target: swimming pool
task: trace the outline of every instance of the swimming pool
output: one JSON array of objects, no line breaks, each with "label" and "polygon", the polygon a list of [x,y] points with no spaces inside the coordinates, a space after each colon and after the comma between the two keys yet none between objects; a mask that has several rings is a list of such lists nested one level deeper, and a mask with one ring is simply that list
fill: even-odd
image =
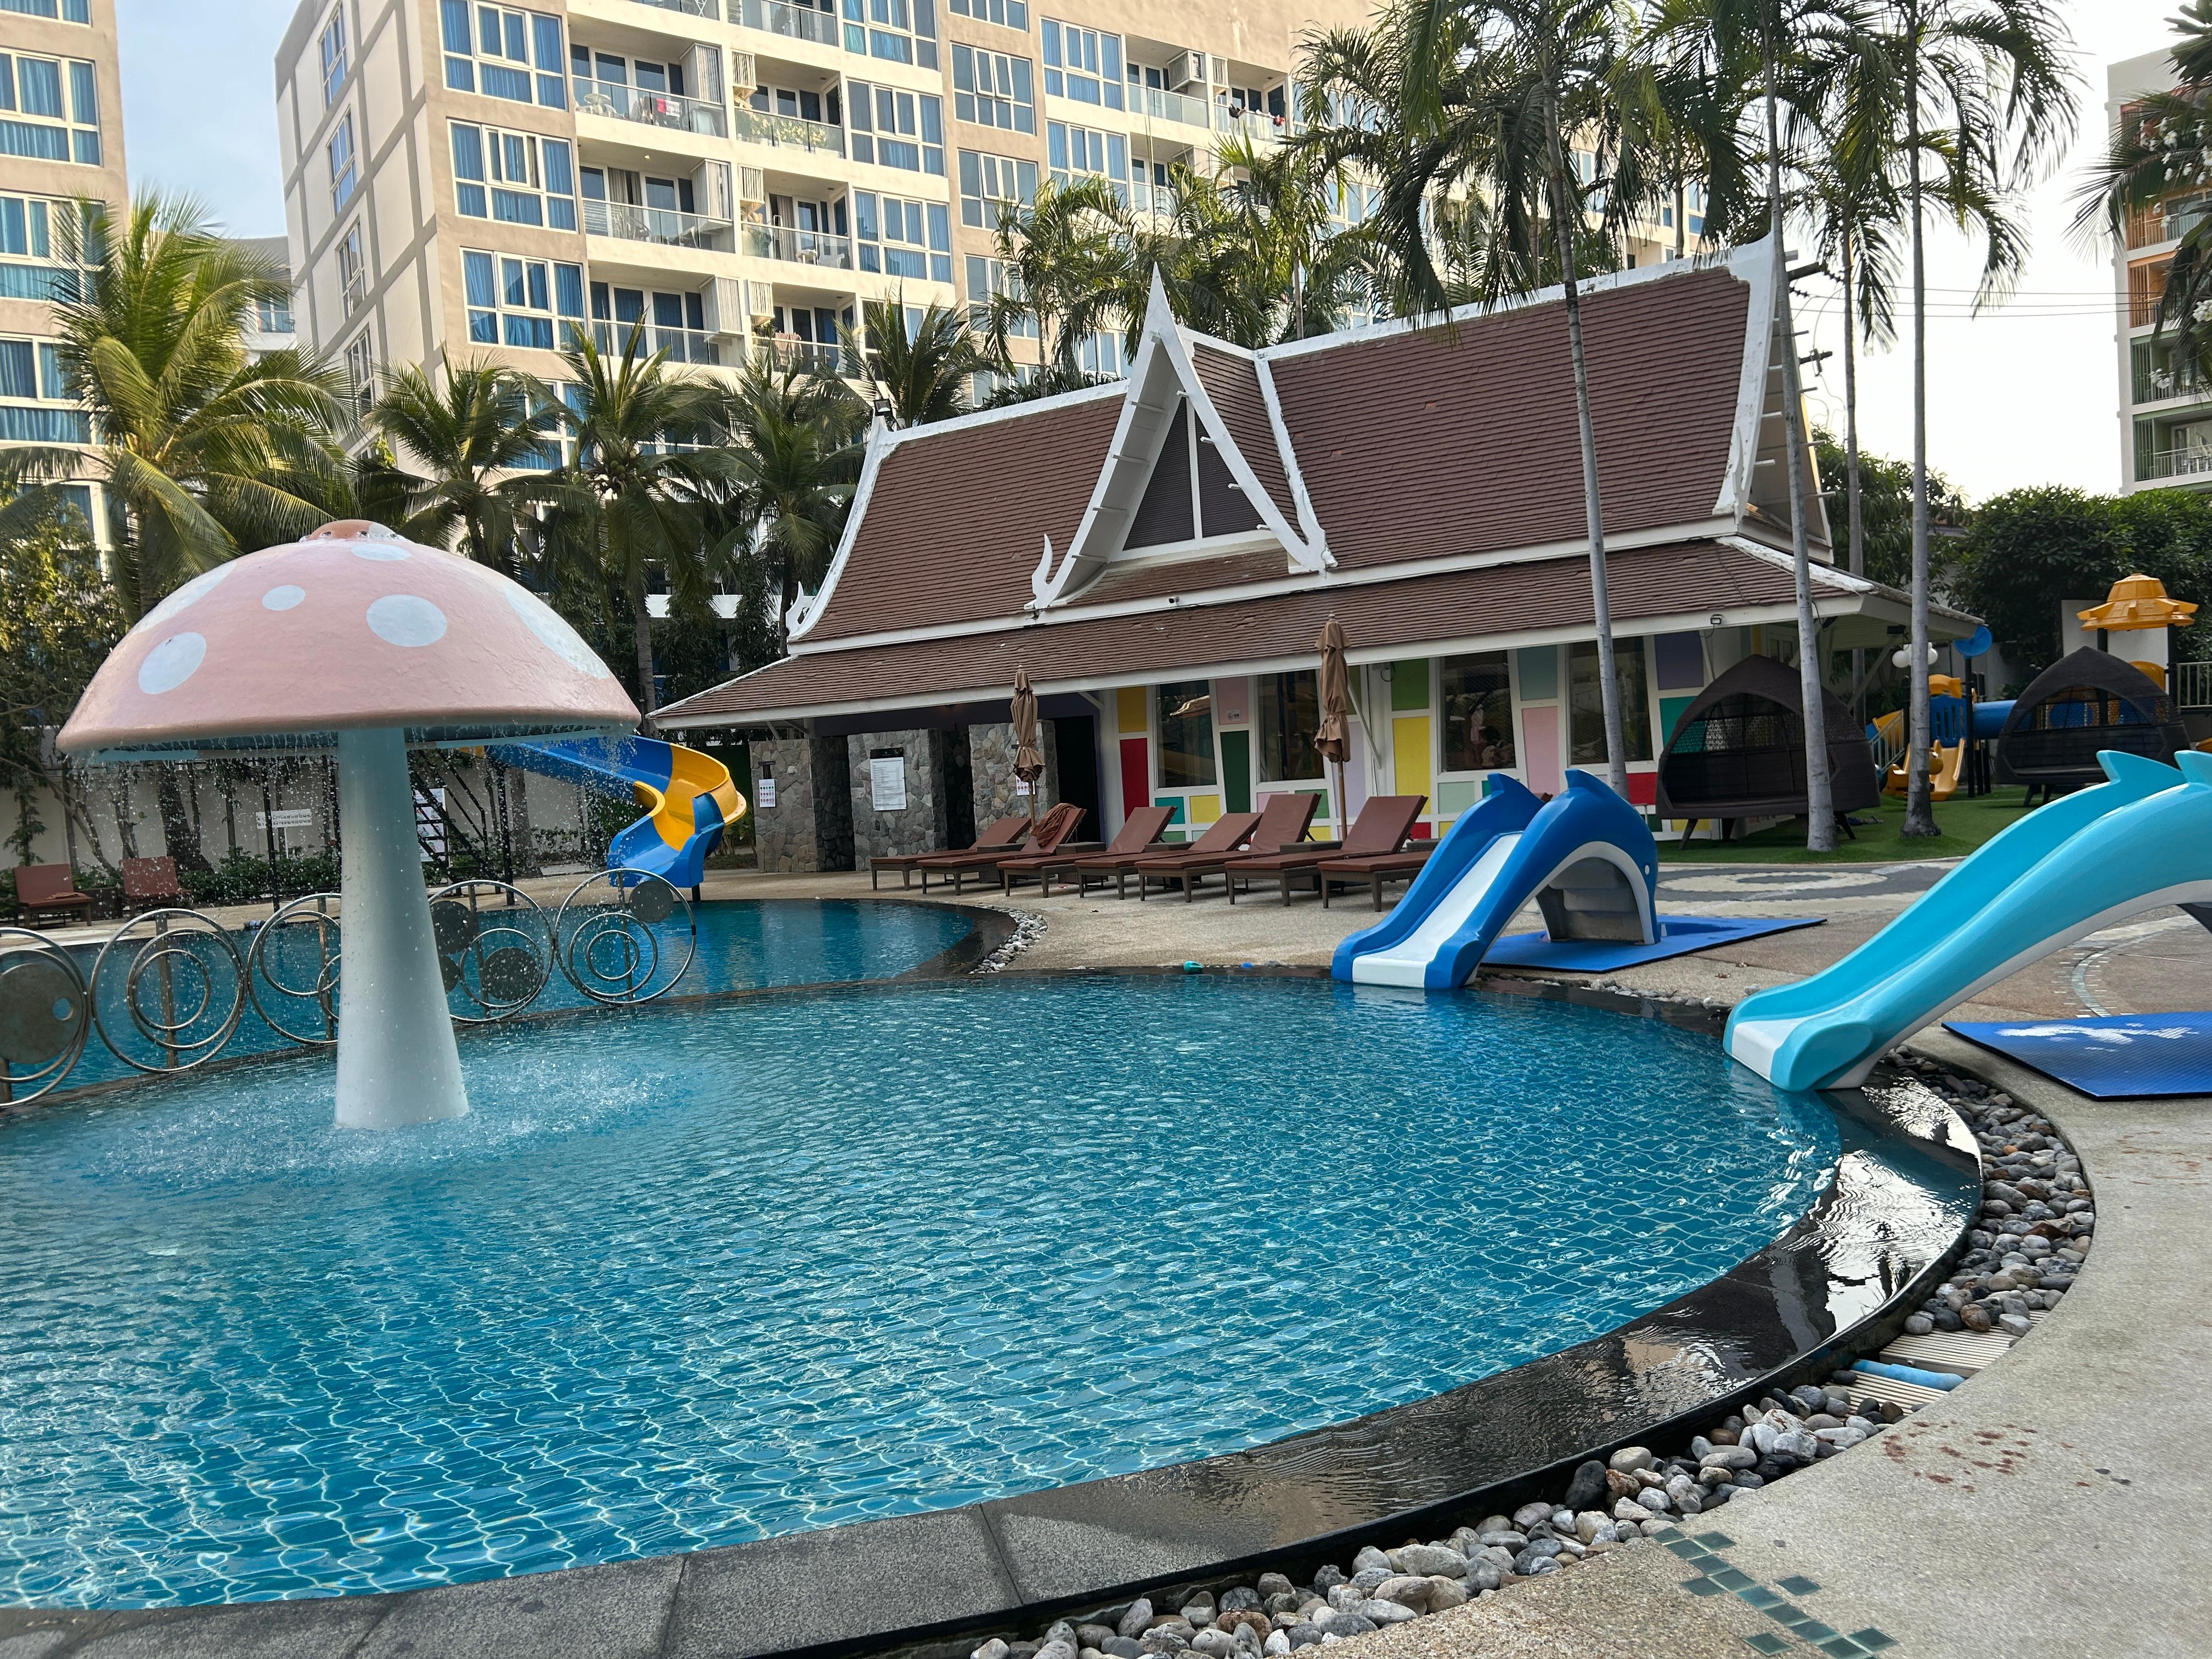
[{"label": "swimming pool", "polygon": [[329,1058],[305,1054],[28,1115],[0,1136],[0,1189],[15,1240],[0,1275],[0,1598],[46,1605],[179,1604],[404,1588],[663,1553],[1041,1488],[1224,1452],[1428,1395],[1570,1346],[1700,1285],[1774,1239],[1824,1188],[1838,1143],[1827,1109],[1730,1070],[1711,1037],[1562,1003],[1371,991],[1302,979],[1063,975],[799,994],[525,1022],[463,1044],[471,1115],[378,1136],[332,1128]]}]

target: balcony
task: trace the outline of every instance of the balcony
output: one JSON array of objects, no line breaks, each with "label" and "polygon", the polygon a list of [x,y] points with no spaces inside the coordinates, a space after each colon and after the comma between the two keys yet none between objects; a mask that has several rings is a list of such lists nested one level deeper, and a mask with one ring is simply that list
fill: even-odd
[{"label": "balcony", "polygon": [[1247,111],[1241,114],[1233,113],[1227,105],[1215,105],[1213,110],[1215,131],[1227,137],[1242,137],[1255,145],[1276,144],[1290,136],[1293,129],[1289,119],[1274,118],[1263,111]]},{"label": "balcony", "polygon": [[859,369],[852,354],[840,344],[807,341],[794,335],[777,334],[757,337],[758,343],[765,347],[775,366],[781,369],[793,369],[817,374],[857,377]]},{"label": "balcony", "polygon": [[2131,249],[2181,239],[2212,214],[2212,194],[2201,193],[2160,203],[2148,209],[2129,215],[2126,223],[2127,246]]},{"label": "balcony", "polygon": [[764,112],[741,105],[734,111],[735,136],[741,141],[797,150],[808,154],[844,155],[846,148],[843,128],[831,124]]},{"label": "balcony", "polygon": [[580,76],[572,78],[578,113],[628,121],[658,129],[723,137],[727,136],[726,118],[721,106],[678,95]]},{"label": "balcony", "polygon": [[2212,379],[2191,368],[2160,367],[2137,370],[2133,376],[2133,402],[2138,404],[2180,398],[2212,398]]},{"label": "balcony", "polygon": [[665,352],[670,362],[706,366],[720,366],[721,350],[715,337],[695,330],[659,327],[642,323],[634,325],[597,320],[591,325],[595,343],[601,354],[616,355],[626,349],[633,327],[639,334],[641,353]]},{"label": "balcony", "polygon": [[839,43],[836,19],[830,13],[805,5],[786,3],[784,0],[738,0],[732,8],[732,18],[746,27],[787,39],[800,40],[834,47]]},{"label": "balcony", "polygon": [[590,234],[665,246],[729,252],[730,221],[677,210],[588,199],[584,202],[584,229]]},{"label": "balcony", "polygon": [[638,0],[641,3],[691,16],[719,21],[720,15],[719,0]]},{"label": "balcony", "polygon": [[744,226],[742,252],[750,257],[843,270],[853,270],[852,242],[848,237],[830,233],[803,230],[761,223],[749,223]]},{"label": "balcony", "polygon": [[2138,482],[2162,478],[2192,479],[2212,479],[2212,447],[2188,447],[2138,451],[2136,456]]},{"label": "balcony", "polygon": [[1205,99],[1151,88],[1132,87],[1128,88],[1132,111],[1158,118],[1210,129],[1213,124],[1213,106]]}]

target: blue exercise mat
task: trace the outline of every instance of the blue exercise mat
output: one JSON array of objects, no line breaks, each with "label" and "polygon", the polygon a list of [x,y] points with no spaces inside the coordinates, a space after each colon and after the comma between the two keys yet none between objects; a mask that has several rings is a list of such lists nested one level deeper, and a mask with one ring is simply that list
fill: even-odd
[{"label": "blue exercise mat", "polygon": [[2094,1099],[2118,1099],[2212,1095],[2212,1012],[2179,1013],[2000,1022],[1946,1022],[1946,1028],[1969,1041],[2004,1055]]},{"label": "blue exercise mat", "polygon": [[1483,959],[1485,967],[1517,966],[1581,972],[1607,972],[1676,957],[1725,944],[1818,925],[1826,918],[1703,917],[1671,915],[1660,918],[1662,938],[1652,945],[1611,941],[1554,941],[1544,932],[1506,936],[1498,940]]}]

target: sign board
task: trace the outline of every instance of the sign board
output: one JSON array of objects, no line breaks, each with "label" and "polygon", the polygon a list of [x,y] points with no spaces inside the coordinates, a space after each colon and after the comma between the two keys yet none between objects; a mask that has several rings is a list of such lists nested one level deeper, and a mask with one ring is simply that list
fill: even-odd
[{"label": "sign board", "polygon": [[756,805],[763,809],[773,809],[776,805],[776,781],[771,776],[763,775],[757,781],[756,793]]},{"label": "sign board", "polygon": [[1033,793],[1030,782],[1017,776],[1015,782],[1015,793],[1018,797],[1026,797]]},{"label": "sign board", "polygon": [[869,763],[872,807],[878,811],[896,811],[906,810],[907,803],[904,757],[900,756],[885,758],[872,758]]},{"label": "sign board", "polygon": [[308,808],[289,808],[260,812],[255,815],[260,827],[265,830],[286,830],[312,829],[313,818],[313,810]]}]

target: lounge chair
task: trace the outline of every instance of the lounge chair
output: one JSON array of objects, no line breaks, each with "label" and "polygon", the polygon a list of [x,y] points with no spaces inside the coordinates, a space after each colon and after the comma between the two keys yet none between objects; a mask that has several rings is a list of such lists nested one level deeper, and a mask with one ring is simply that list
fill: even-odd
[{"label": "lounge chair", "polygon": [[144,910],[183,903],[186,896],[179,880],[175,859],[165,856],[155,858],[125,858],[121,869],[123,906],[125,915],[135,915]]},{"label": "lounge chair", "polygon": [[1160,836],[1172,813],[1171,807],[1142,806],[1131,812],[1112,842],[1101,849],[1094,843],[1080,852],[1065,846],[1056,853],[1026,854],[1000,860],[997,866],[1005,894],[1011,894],[1021,876],[1034,875],[1039,879],[1043,896],[1050,896],[1053,875],[1073,870],[1078,856],[1137,857],[1157,849]]},{"label": "lounge chair", "polygon": [[58,915],[65,918],[73,913],[80,922],[89,922],[94,898],[75,889],[72,871],[68,865],[27,865],[15,867],[13,874],[18,908],[23,921],[33,924]]},{"label": "lounge chair", "polygon": [[1390,880],[1411,880],[1421,869],[1437,844],[1436,841],[1416,842],[1401,853],[1364,858],[1341,858],[1325,860],[1314,866],[1326,908],[1334,890],[1339,887],[1367,889],[1372,892],[1374,909],[1381,910],[1384,884]]},{"label": "lounge chair", "polygon": [[[1295,846],[1306,834],[1321,799],[1316,793],[1284,792],[1267,797],[1260,818],[1244,845],[1253,853],[1269,854],[1284,852]],[[1194,850],[1162,854],[1139,862],[1140,902],[1153,878],[1180,880],[1187,903],[1192,901],[1204,876],[1224,873],[1237,854],[1233,852],[1202,853]]]},{"label": "lounge chair", "polygon": [[[1011,851],[1019,845],[1030,830],[1027,813],[1007,816],[991,823],[976,839],[967,852]],[[902,874],[902,889],[910,885],[911,872],[926,860],[938,860],[954,855],[942,851],[925,854],[880,855],[869,860],[872,890],[878,888],[879,872],[896,869]]]},{"label": "lounge chair", "polygon": [[923,891],[927,892],[932,873],[951,876],[956,895],[963,890],[965,878],[971,874],[984,879],[995,872],[1000,860],[1018,852],[1032,855],[1055,853],[1073,834],[1085,815],[1085,809],[1065,802],[1051,808],[1038,819],[1035,830],[1018,848],[977,849],[927,857],[918,862]]},{"label": "lounge chair", "polygon": [[[1224,867],[1232,904],[1241,884],[1271,877],[1279,881],[1281,902],[1289,904],[1294,878],[1311,874],[1322,862],[1386,856],[1400,853],[1428,797],[1418,794],[1372,797],[1364,805],[1340,847],[1293,847],[1273,852],[1255,852],[1230,860]],[[1317,890],[1321,880],[1314,877]]]},{"label": "lounge chair", "polygon": [[1229,813],[1212,824],[1197,841],[1164,854],[1145,852],[1128,854],[1110,853],[1070,860],[1064,867],[1072,867],[1078,872],[1079,892],[1087,892],[1090,874],[1112,875],[1119,897],[1126,897],[1126,877],[1159,858],[1193,856],[1212,860],[1236,850],[1247,842],[1261,815],[1255,812]]}]

